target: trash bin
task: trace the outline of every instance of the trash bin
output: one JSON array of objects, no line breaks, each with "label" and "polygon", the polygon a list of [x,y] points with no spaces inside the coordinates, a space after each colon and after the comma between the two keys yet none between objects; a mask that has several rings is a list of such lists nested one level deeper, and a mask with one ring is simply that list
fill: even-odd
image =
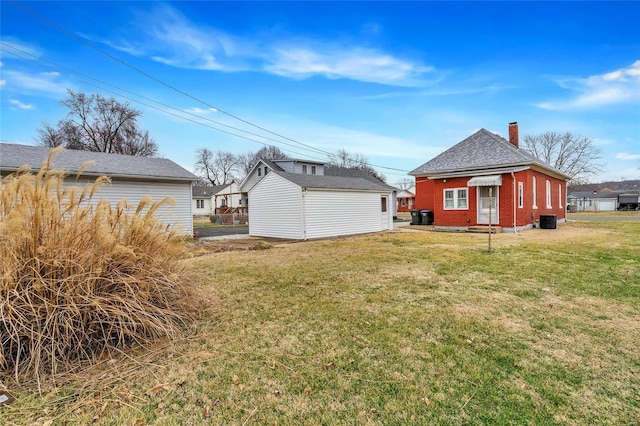
[{"label": "trash bin", "polygon": [[421,222],[424,225],[432,225],[434,220],[434,216],[433,211],[429,210],[420,210]]},{"label": "trash bin", "polygon": [[556,229],[557,222],[556,215],[554,214],[543,214],[545,215],[540,215],[539,224],[540,222],[540,228],[543,229]]},{"label": "trash bin", "polygon": [[421,218],[420,211],[418,210],[411,210],[411,216],[412,222],[411,220],[411,225],[419,225],[423,222],[421,222]]}]

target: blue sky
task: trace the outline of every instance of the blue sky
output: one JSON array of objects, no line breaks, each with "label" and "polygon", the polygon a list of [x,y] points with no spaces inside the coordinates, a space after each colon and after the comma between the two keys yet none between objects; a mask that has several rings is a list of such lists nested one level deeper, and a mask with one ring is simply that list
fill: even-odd
[{"label": "blue sky", "polygon": [[[281,148],[292,157],[326,160],[325,153],[343,149],[366,156],[373,165],[410,171],[482,127],[506,137],[509,122],[518,121],[521,136],[549,131],[569,132],[592,138],[602,152],[606,170],[592,181],[640,179],[640,2],[220,2],[216,1],[176,2],[63,2],[5,1],[1,2],[0,140],[33,145],[37,130],[45,120],[54,124],[67,113],[59,103],[70,89],[113,96],[144,112],[138,124],[158,142],[161,154],[192,171],[198,147],[241,153],[260,149],[263,145],[212,129],[222,129]],[[381,169],[391,184],[407,177],[403,171]],[[230,126],[284,142],[280,143],[223,126]],[[284,139],[247,124],[252,123],[288,139]]]}]

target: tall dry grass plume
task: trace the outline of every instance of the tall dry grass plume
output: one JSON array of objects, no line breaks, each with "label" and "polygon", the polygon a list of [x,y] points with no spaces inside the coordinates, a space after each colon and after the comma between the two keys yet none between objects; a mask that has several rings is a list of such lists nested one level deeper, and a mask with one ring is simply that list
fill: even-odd
[{"label": "tall dry grass plume", "polygon": [[54,148],[35,176],[26,166],[2,180],[0,190],[0,369],[13,374],[17,382],[50,377],[88,362],[94,362],[111,353],[160,338],[171,338],[177,335],[194,309],[194,298],[179,262],[181,247],[174,232],[159,222],[155,215],[158,208],[169,200],[154,201],[145,199],[135,208],[122,201],[114,208],[105,200],[97,200],[97,191],[110,179],[101,177],[83,187],[64,185],[65,172],[51,169],[52,157],[60,151]]}]

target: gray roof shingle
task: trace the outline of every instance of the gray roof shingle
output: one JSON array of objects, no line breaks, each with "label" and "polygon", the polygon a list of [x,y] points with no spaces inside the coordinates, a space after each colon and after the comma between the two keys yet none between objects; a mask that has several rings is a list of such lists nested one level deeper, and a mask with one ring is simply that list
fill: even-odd
[{"label": "gray roof shingle", "polygon": [[516,147],[505,139],[485,129],[481,129],[465,139],[412,171],[409,175],[427,175],[453,171],[474,170],[507,166],[537,164],[542,167],[563,175],[563,173],[544,163],[523,150]]},{"label": "gray roof shingle", "polygon": [[363,178],[359,178],[335,176],[317,175],[281,172],[274,170],[272,172],[304,188],[319,189],[334,189],[353,190],[389,192],[394,189],[387,185],[373,182]]},{"label": "gray roof shingle", "polygon": [[210,197],[214,195],[218,192],[230,185],[228,183],[223,185],[209,186],[192,186],[192,197]]},{"label": "gray roof shingle", "polygon": [[[56,155],[53,159],[52,166],[57,169],[63,169],[71,174],[76,173],[82,164],[88,161],[95,162],[84,169],[83,175],[92,176],[106,175],[113,178],[192,181],[197,180],[196,176],[169,159],[153,157],[145,157],[67,149]],[[50,149],[45,147],[14,144],[0,143],[0,172],[12,172],[27,163],[33,171],[38,170],[42,163],[48,157]]]},{"label": "gray roof shingle", "polygon": [[398,189],[385,183],[370,173],[365,170],[360,169],[356,168],[336,166],[332,165],[325,165],[324,170],[325,176],[337,176],[341,177],[362,178],[381,185],[384,186],[393,191],[397,191]]}]

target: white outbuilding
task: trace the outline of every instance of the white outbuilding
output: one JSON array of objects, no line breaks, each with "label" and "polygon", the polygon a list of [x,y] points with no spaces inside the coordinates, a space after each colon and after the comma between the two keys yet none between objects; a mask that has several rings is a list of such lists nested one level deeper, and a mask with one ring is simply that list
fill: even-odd
[{"label": "white outbuilding", "polygon": [[[104,185],[96,194],[96,199],[106,199],[114,206],[123,199],[135,206],[147,195],[154,201],[172,197],[176,204],[162,206],[158,211],[157,216],[164,223],[184,234],[191,235],[193,231],[192,204],[192,183],[199,178],[169,159],[152,157],[146,157],[66,149],[53,157],[52,169],[64,169],[69,175],[64,184],[82,186],[93,181],[100,176],[108,176],[112,181]],[[30,165],[31,171],[36,172],[49,155],[50,149],[45,147],[0,143],[0,178],[15,172],[23,165]],[[82,165],[87,162],[92,162],[83,171],[77,180],[76,175]]]},{"label": "white outbuilding", "polygon": [[294,173],[273,170],[265,176],[249,190],[249,235],[254,236],[304,240],[385,231],[393,228],[392,187],[361,178]]}]

